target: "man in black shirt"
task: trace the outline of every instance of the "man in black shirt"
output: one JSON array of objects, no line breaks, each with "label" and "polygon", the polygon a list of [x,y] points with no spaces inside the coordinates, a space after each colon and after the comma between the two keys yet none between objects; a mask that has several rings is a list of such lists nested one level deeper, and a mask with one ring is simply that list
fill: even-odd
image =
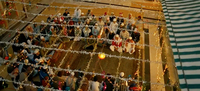
[{"label": "man in black shirt", "polygon": [[68,14],[70,14],[67,8],[64,13],[63,14],[63,15],[66,21],[68,18],[67,19]]}]

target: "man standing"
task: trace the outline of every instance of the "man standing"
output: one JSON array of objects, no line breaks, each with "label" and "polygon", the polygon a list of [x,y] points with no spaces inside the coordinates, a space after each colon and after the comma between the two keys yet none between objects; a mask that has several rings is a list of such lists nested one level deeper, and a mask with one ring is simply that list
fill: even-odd
[{"label": "man standing", "polygon": [[71,72],[70,77],[69,75],[66,79],[66,86],[65,90],[67,91],[71,91],[75,90],[75,84],[76,80],[74,76],[76,74],[73,72]]},{"label": "man standing", "polygon": [[128,84],[127,81],[126,82],[124,78],[123,80],[124,74],[124,72],[121,72],[119,75],[119,76],[118,80],[117,78],[115,82],[116,88],[115,87],[116,91],[127,91]]},{"label": "man standing", "polygon": [[122,39],[118,36],[120,35],[115,35],[113,39],[112,44],[110,47],[111,51],[117,50],[118,52],[122,52]]},{"label": "man standing", "polygon": [[65,9],[65,13],[64,11],[63,15],[65,19],[66,21],[67,19],[68,14],[70,14],[68,10],[69,9]]},{"label": "man standing", "polygon": [[80,38],[82,34],[81,28],[80,30],[80,26],[77,26],[75,29],[75,33],[74,31],[75,35],[74,41],[79,41],[80,40],[79,36]]},{"label": "man standing", "polygon": [[78,7],[76,10],[75,8],[73,21],[77,22],[81,15],[81,11]]}]

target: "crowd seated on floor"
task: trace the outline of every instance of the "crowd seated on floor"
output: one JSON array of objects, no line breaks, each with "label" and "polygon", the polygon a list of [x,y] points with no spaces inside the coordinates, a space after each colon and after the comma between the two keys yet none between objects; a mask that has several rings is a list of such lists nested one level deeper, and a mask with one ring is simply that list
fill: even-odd
[{"label": "crowd seated on floor", "polygon": [[[114,79],[110,77],[103,78],[102,82],[99,82],[99,77],[97,76],[93,77],[93,81],[91,81],[85,77],[83,78],[84,73],[76,73],[79,75],[75,77],[75,73],[73,72],[69,72],[64,77],[62,72],[55,73],[55,70],[49,67],[51,64],[52,55],[56,52],[52,50],[50,51],[40,47],[50,48],[51,47],[58,47],[59,43],[63,43],[68,42],[72,40],[77,41],[84,41],[85,43],[82,49],[93,49],[96,43],[98,42],[98,46],[109,45],[110,51],[127,52],[133,54],[135,51],[135,45],[140,39],[140,34],[136,25],[141,19],[140,15],[136,21],[129,13],[128,20],[124,18],[123,13],[120,13],[118,18],[112,11],[110,17],[106,12],[101,16],[97,18],[90,10],[85,14],[79,9],[75,10],[73,15],[71,16],[67,8],[63,14],[59,13],[56,17],[49,16],[46,21],[41,21],[41,24],[34,23],[33,25],[28,25],[25,29],[26,33],[22,34],[18,34],[20,35],[14,39],[14,44],[22,44],[23,46],[12,45],[12,48],[18,60],[14,63],[12,63],[8,66],[7,71],[12,79],[14,81],[33,85],[62,90],[73,91],[77,91],[81,80],[84,80],[80,91],[112,91],[114,88],[117,91],[136,91],[136,89],[142,90],[138,88],[135,83],[131,84],[126,81],[122,80],[124,73],[120,73],[120,79]],[[30,86],[21,85],[14,83],[13,84],[16,89],[21,88],[25,91],[29,91],[30,90],[32,91],[45,90],[40,88],[34,88]],[[81,40],[80,37],[91,38],[103,38],[108,39],[113,41],[109,41],[101,40],[97,41],[96,39],[87,39]],[[75,38],[59,37],[56,35],[63,36],[72,36]],[[33,78],[38,77],[39,75],[40,80],[36,82]],[[36,45],[39,47],[30,48],[29,45]],[[8,57],[5,60],[12,59]],[[46,34],[44,35],[36,35],[38,34]],[[36,33],[35,35],[32,33]]]}]

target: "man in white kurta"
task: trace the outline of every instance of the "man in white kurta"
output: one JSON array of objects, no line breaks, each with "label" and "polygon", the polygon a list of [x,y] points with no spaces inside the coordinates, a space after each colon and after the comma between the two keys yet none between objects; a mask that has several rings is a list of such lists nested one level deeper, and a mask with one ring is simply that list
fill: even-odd
[{"label": "man in white kurta", "polygon": [[91,31],[90,27],[89,29],[87,24],[83,30],[84,36],[84,37],[88,37]]},{"label": "man in white kurta", "polygon": [[112,23],[111,21],[110,27],[110,31],[112,31],[115,35],[117,33],[118,25],[117,21],[116,23],[116,18],[112,20],[114,21]]},{"label": "man in white kurta", "polygon": [[135,43],[132,39],[132,37],[130,37],[125,41],[124,50],[124,51],[130,53],[128,54],[133,54],[135,51]]},{"label": "man in white kurta", "polygon": [[80,28],[80,26],[77,26],[75,29],[75,33],[74,31],[75,35],[74,41],[80,41],[80,38],[82,34],[82,32]]},{"label": "man in white kurta", "polygon": [[119,52],[122,52],[122,40],[119,36],[119,35],[116,34],[113,39],[112,44],[110,47],[111,51],[115,51],[115,50]]},{"label": "man in white kurta", "polygon": [[120,33],[120,36],[123,40],[124,41],[129,38],[129,32],[127,30],[123,29]]}]

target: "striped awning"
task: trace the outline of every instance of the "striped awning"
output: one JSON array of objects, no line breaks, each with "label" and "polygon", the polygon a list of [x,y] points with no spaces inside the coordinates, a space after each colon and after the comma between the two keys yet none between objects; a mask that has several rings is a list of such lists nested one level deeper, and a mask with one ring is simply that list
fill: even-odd
[{"label": "striped awning", "polygon": [[200,0],[165,0],[161,1],[166,21],[167,27],[169,34],[170,38],[170,42],[173,50],[175,62],[178,70],[179,80],[182,91],[200,91]]}]

